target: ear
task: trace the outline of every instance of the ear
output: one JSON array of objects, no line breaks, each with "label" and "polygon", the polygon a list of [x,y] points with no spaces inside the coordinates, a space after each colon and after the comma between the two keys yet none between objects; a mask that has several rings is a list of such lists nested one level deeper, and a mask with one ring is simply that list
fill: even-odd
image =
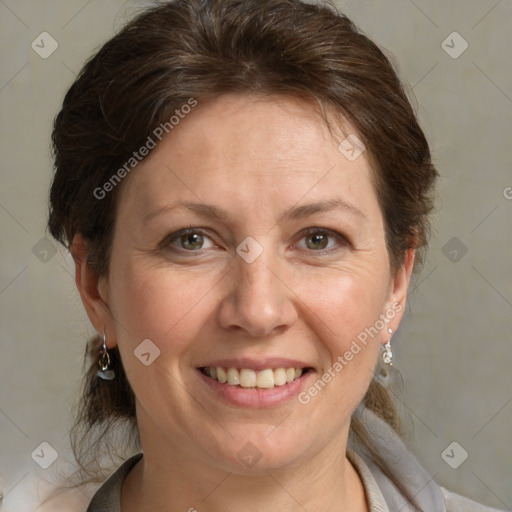
[{"label": "ear", "polygon": [[[386,329],[390,327],[394,333],[399,326],[405,310],[409,285],[414,265],[415,257],[415,249],[411,248],[406,251],[404,261],[402,265],[391,278],[389,295],[386,304],[386,309],[383,314],[390,320]],[[389,338],[389,336],[385,336],[385,343]]]},{"label": "ear", "polygon": [[111,348],[116,345],[114,320],[109,306],[108,291],[108,283],[107,279],[98,277],[88,260],[87,256],[89,251],[87,241],[78,233],[74,238],[70,248],[71,254],[75,263],[75,282],[85,309],[89,319],[98,333],[101,337],[106,333],[107,346]]}]

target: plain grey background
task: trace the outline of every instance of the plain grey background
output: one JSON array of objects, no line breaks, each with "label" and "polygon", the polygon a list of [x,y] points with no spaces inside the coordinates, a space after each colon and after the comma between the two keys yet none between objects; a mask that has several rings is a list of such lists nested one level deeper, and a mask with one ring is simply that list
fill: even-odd
[{"label": "plain grey background", "polygon": [[[508,0],[384,0],[338,1],[337,6],[358,24],[363,31],[395,57],[401,77],[417,101],[421,122],[431,143],[434,160],[442,176],[431,245],[423,271],[412,285],[407,315],[393,342],[396,365],[404,377],[405,391],[400,400],[413,422],[412,448],[435,479],[448,488],[494,507],[512,510],[512,343],[512,246],[511,227],[512,205],[512,78],[510,59],[512,47],[512,2]],[[117,0],[0,0],[1,53],[0,84],[2,175],[0,196],[1,252],[0,279],[1,328],[0,385],[0,487],[6,496],[0,510],[33,510],[32,482],[49,479],[54,468],[68,469],[70,410],[77,393],[86,338],[91,332],[75,288],[70,259],[45,236],[46,202],[52,171],[49,150],[51,124],[66,91],[85,60],[145,3]],[[39,466],[54,453],[43,441],[55,449],[57,460],[47,471]]]}]

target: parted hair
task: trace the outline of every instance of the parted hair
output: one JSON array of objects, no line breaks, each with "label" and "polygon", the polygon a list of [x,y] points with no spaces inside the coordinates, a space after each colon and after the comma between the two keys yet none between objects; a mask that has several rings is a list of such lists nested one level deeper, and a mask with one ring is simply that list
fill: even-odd
[{"label": "parted hair", "polygon": [[[49,232],[68,248],[76,234],[82,234],[88,245],[87,260],[99,277],[108,275],[117,201],[122,191],[122,182],[100,200],[94,191],[108,181],[159,126],[193,97],[200,105],[227,92],[268,97],[283,95],[316,102],[326,111],[334,112],[340,123],[348,121],[364,144],[371,166],[373,182],[384,220],[386,240],[392,272],[403,264],[406,251],[413,248],[421,254],[427,242],[437,174],[432,162],[428,143],[393,65],[383,52],[346,17],[329,4],[309,3],[299,0],[172,0],[144,10],[113,37],[86,63],[67,93],[55,121],[52,136],[55,173],[50,193]],[[83,469],[93,460],[102,439],[120,422],[130,424],[136,432],[135,399],[117,350],[111,350],[112,363],[117,375],[115,381],[103,381],[96,376],[99,345],[97,341],[88,351],[83,390],[72,437],[75,454]],[[400,433],[399,415],[389,392],[378,378],[373,378],[363,402]],[[350,434],[367,449],[386,473],[391,474],[372,445],[363,425],[354,416]]]}]

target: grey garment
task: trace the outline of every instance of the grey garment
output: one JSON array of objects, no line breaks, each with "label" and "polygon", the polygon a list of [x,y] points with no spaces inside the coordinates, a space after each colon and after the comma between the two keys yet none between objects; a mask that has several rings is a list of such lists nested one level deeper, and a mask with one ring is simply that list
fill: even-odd
[{"label": "grey garment", "polygon": [[121,489],[125,478],[136,463],[142,458],[143,454],[139,453],[128,459],[117,469],[95,493],[88,507],[86,512],[121,512]]},{"label": "grey garment", "polygon": [[[420,498],[419,505],[423,508],[419,509],[413,508],[412,505],[404,501],[407,505],[402,508],[396,508],[396,499],[403,500],[399,495],[387,493],[385,498],[374,476],[367,465],[359,455],[349,450],[347,456],[359,473],[365,489],[370,512],[390,512],[406,510],[420,510],[423,512],[501,512],[496,509],[487,507],[437,486],[443,501],[438,505],[442,508],[432,508],[433,505],[426,505]],[[425,508],[426,506],[430,506],[430,508]]]},{"label": "grey garment", "polygon": [[[374,448],[384,461],[388,474],[384,474],[366,450],[349,439],[349,449],[346,454],[358,471],[364,484],[370,507],[370,512],[414,512],[418,511],[425,512],[500,512],[496,509],[490,508],[448,491],[438,485],[408,449],[402,440],[387,423],[368,409],[361,405],[355,411],[354,416],[365,426]],[[401,486],[413,500],[414,504],[406,499],[394,482],[399,482]]]},{"label": "grey garment", "polygon": [[[415,512],[419,510],[423,512],[500,512],[495,509],[489,508],[450,492],[437,485],[429,474],[425,471],[411,452],[407,449],[402,441],[385,422],[366,409],[359,408],[356,413],[368,431],[377,450],[386,462],[391,478],[384,474],[363,449],[358,449],[350,442],[347,456],[358,472],[363,483],[371,512]],[[139,453],[126,461],[117,470],[97,491],[86,512],[121,512],[121,490],[124,479],[135,464],[142,458],[143,454]],[[401,485],[416,502],[417,507],[404,498],[393,482],[398,480]]]}]

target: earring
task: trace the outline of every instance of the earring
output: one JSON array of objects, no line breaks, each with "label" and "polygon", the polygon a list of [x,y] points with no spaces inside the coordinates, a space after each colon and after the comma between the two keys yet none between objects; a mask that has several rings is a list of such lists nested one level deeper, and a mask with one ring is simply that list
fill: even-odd
[{"label": "earring", "polygon": [[110,368],[111,362],[106,343],[106,334],[104,330],[102,346],[100,349],[100,351],[98,363],[99,369],[97,372],[97,376],[104,380],[113,380],[115,377],[115,372]]},{"label": "earring", "polygon": [[383,361],[384,363],[388,365],[393,366],[393,354],[391,348],[391,336],[393,331],[390,327],[388,330],[390,337],[386,344],[384,346],[384,351],[382,355]]}]

